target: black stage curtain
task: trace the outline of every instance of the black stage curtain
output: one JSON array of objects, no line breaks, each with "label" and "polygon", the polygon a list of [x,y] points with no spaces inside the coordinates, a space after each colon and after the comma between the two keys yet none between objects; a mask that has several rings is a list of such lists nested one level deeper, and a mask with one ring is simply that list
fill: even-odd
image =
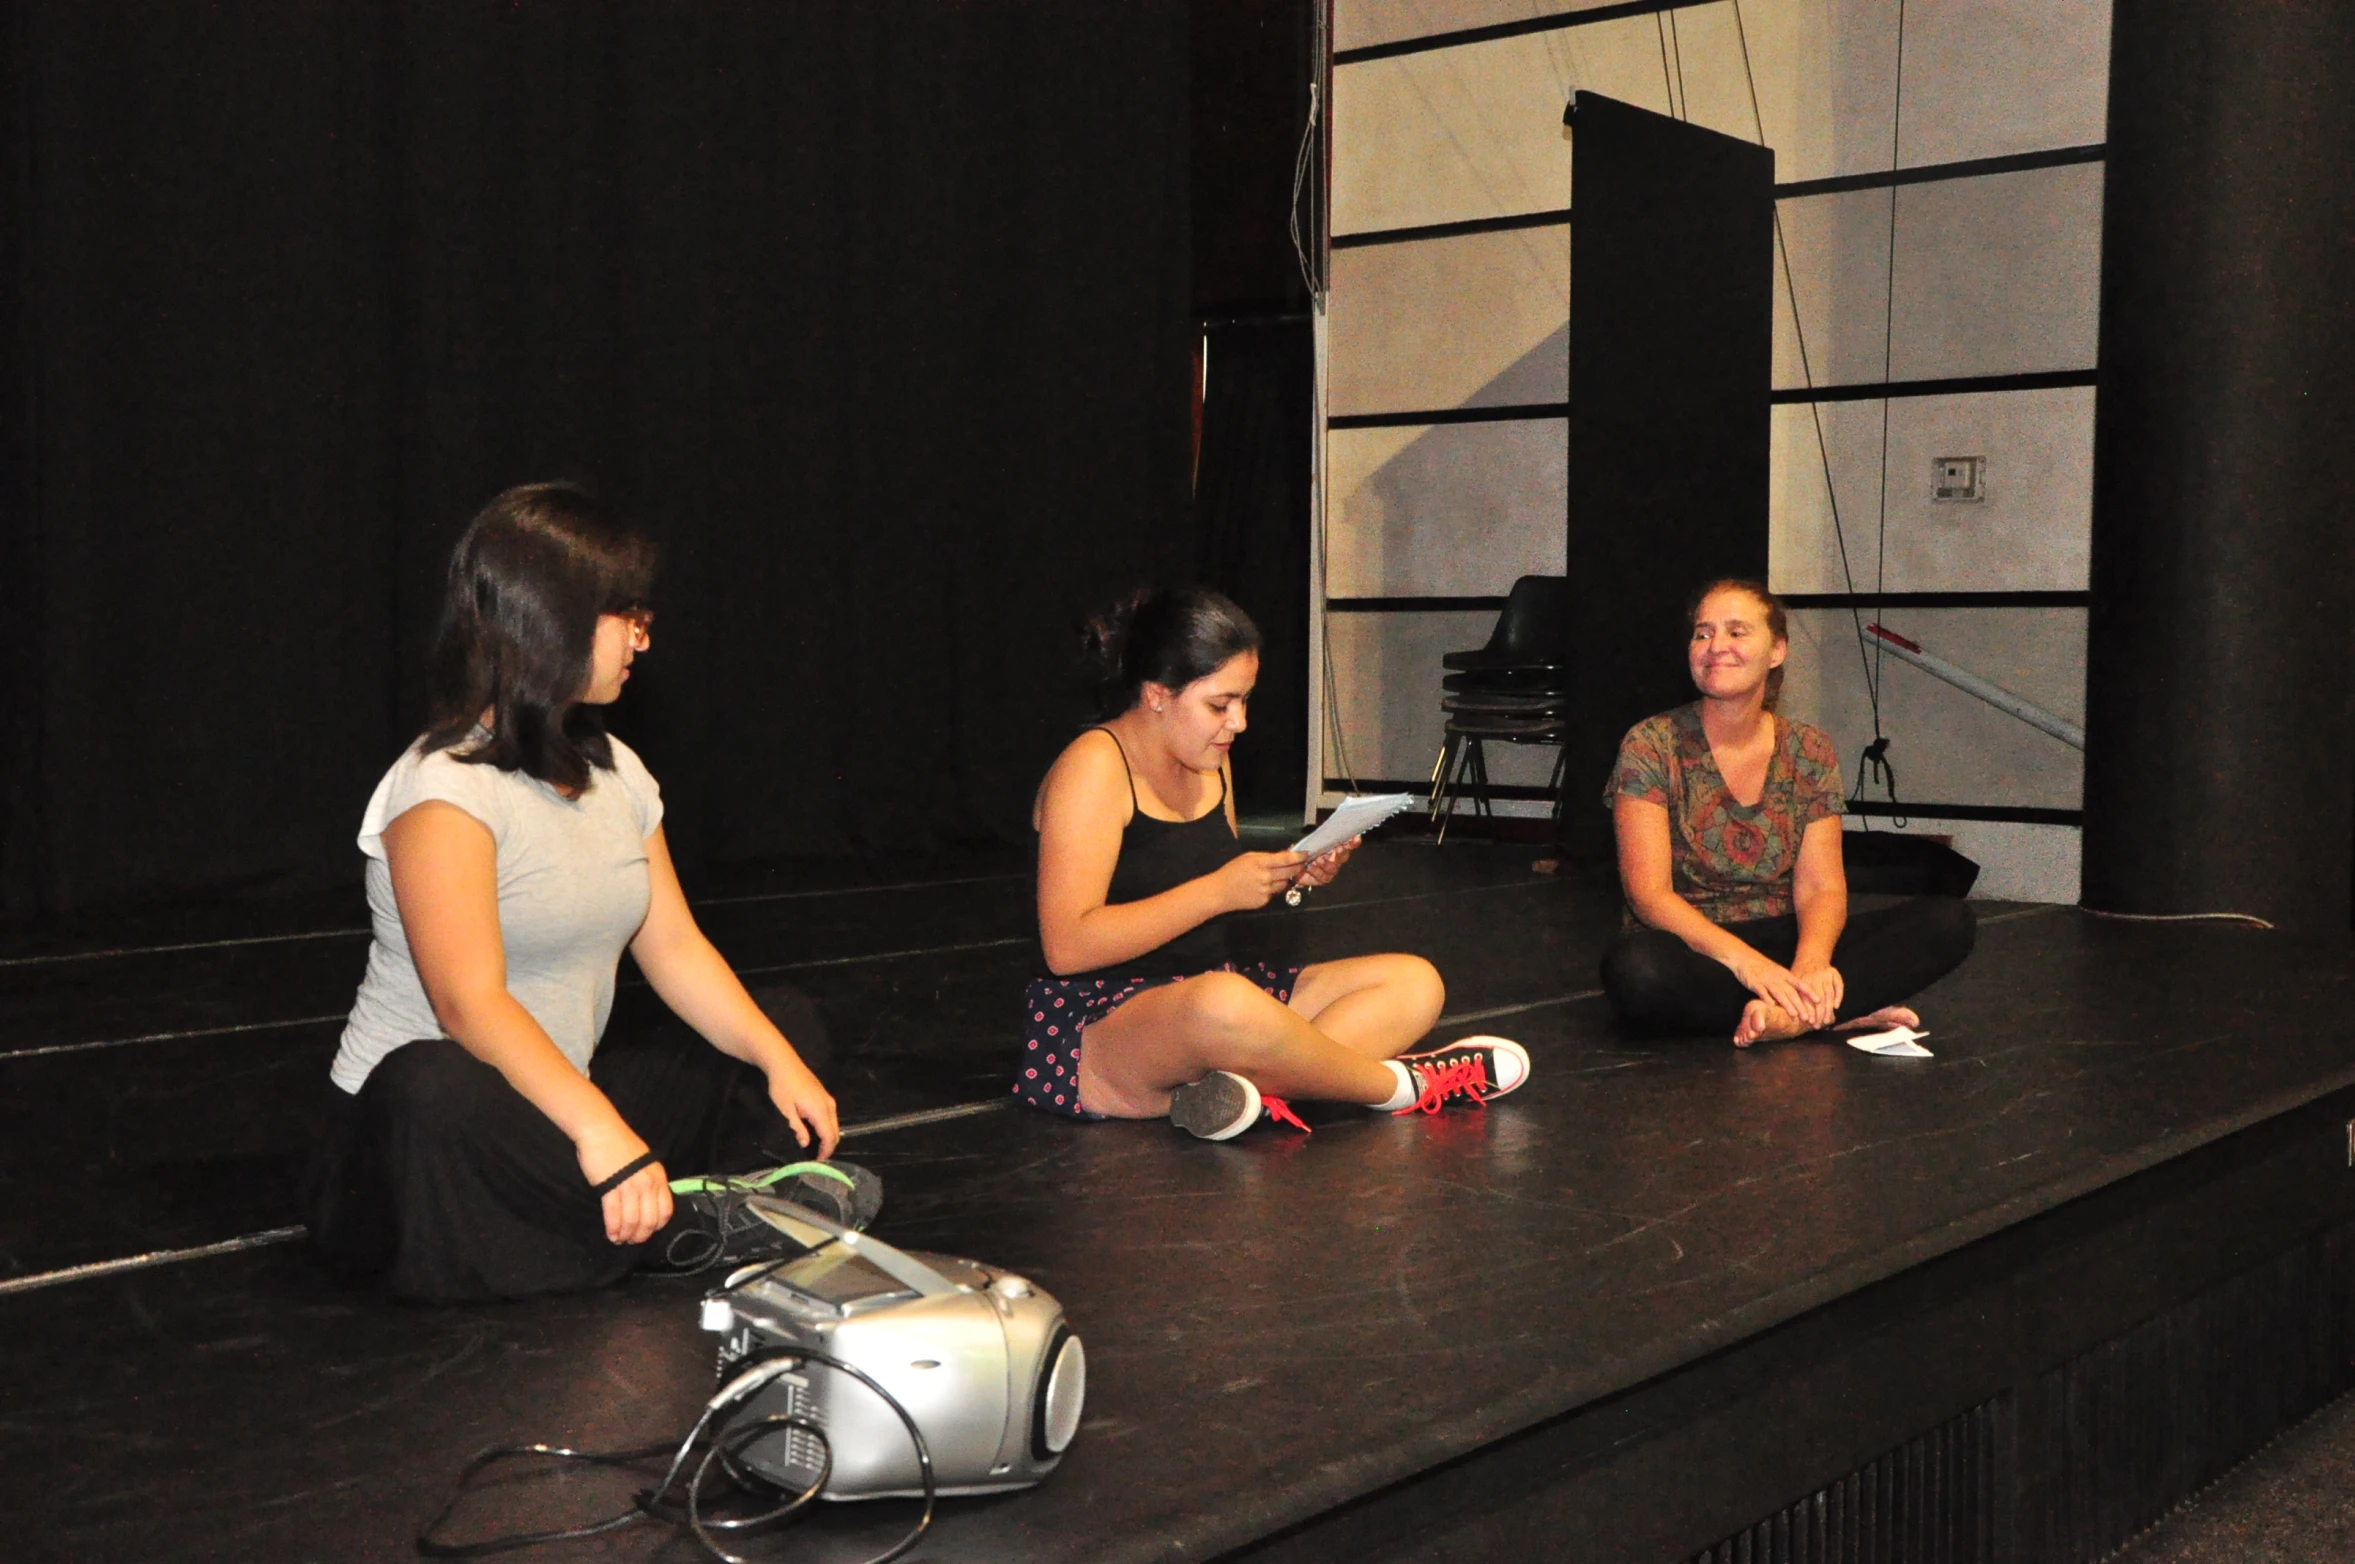
[{"label": "black stage curtain", "polygon": [[355,826],[371,785],[418,725],[421,655],[447,547],[468,514],[508,483],[567,475],[594,483],[657,526],[668,548],[653,655],[612,719],[666,785],[673,843],[686,863],[1019,834],[1037,775],[1074,723],[1071,628],[1088,603],[1141,581],[1188,576],[1200,558],[1188,505],[1187,30],[1182,0],[628,4],[609,0],[196,6],[30,0],[6,9],[0,256],[6,294],[0,607],[15,663],[0,691],[0,892],[15,913],[351,878]]},{"label": "black stage curtain", "polygon": [[1252,616],[1263,636],[1260,676],[1249,711],[1250,735],[1234,752],[1238,805],[1248,813],[1300,815],[1306,798],[1308,676],[1309,511],[1314,407],[1313,348],[1309,324],[1302,319],[1226,322],[1206,329],[1208,361],[1196,503],[1202,553],[1199,578],[1230,596]]}]

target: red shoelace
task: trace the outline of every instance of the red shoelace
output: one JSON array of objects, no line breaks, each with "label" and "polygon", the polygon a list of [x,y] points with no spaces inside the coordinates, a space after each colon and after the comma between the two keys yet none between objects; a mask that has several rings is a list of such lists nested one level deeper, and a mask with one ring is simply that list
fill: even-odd
[{"label": "red shoelace", "polygon": [[1436,1115],[1450,1098],[1462,1096],[1474,1106],[1485,1110],[1483,1094],[1490,1086],[1483,1060],[1477,1056],[1465,1056],[1443,1066],[1413,1066],[1422,1083],[1422,1092],[1414,1103],[1393,1113],[1398,1116],[1419,1112]]},{"label": "red shoelace", "polygon": [[1305,1133],[1314,1132],[1298,1117],[1282,1098],[1261,1094],[1261,1105],[1265,1116],[1273,1122],[1292,1125]]}]

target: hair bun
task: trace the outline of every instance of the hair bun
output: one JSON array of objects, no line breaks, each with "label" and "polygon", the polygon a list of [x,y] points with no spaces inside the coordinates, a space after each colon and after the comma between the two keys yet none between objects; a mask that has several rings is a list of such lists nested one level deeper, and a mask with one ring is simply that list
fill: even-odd
[{"label": "hair bun", "polygon": [[1228,598],[1206,588],[1148,588],[1129,594],[1086,621],[1081,634],[1084,666],[1098,720],[1111,720],[1134,706],[1145,683],[1158,683],[1176,689],[1208,674],[1238,653],[1258,651],[1261,636],[1246,614]]},{"label": "hair bun", "polygon": [[1125,686],[1130,634],[1139,612],[1154,594],[1153,589],[1136,590],[1086,618],[1081,628],[1081,660],[1092,694],[1101,699]]}]

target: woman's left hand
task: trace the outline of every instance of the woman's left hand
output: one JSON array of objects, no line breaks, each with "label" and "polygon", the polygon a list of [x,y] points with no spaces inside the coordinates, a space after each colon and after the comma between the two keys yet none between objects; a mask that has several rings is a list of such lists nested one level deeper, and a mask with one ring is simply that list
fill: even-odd
[{"label": "woman's left hand", "polygon": [[1832,1024],[1845,997],[1844,979],[1836,968],[1827,965],[1810,971],[1793,970],[1794,980],[1801,991],[1819,1007],[1817,1015],[1805,1018],[1818,1028]]},{"label": "woman's left hand", "polygon": [[803,1148],[811,1147],[813,1132],[816,1138],[816,1157],[820,1160],[831,1158],[840,1136],[836,1102],[796,1054],[775,1061],[766,1072],[771,1099]]},{"label": "woman's left hand", "polygon": [[1362,837],[1354,837],[1348,841],[1312,859],[1301,871],[1296,883],[1305,886],[1321,886],[1329,884],[1362,841]]}]

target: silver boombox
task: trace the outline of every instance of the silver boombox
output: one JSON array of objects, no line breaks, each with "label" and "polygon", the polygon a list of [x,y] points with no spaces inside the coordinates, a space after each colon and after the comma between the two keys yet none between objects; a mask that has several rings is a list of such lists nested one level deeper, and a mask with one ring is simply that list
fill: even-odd
[{"label": "silver boombox", "polygon": [[[962,1258],[904,1251],[770,1196],[753,1196],[747,1208],[811,1251],[790,1261],[741,1267],[705,1305],[704,1328],[724,1334],[717,1367],[723,1380],[764,1359],[806,1350],[850,1364],[882,1386],[923,1433],[940,1495],[985,1494],[1035,1485],[1056,1467],[1077,1431],[1085,1392],[1085,1353],[1056,1300],[1021,1277]],[[824,1444],[803,1429],[782,1426],[735,1451],[735,1462],[789,1492],[810,1488],[826,1473],[821,1496],[835,1500],[919,1495],[923,1483],[915,1447],[898,1411],[848,1375],[812,1361],[770,1380],[729,1419],[744,1425],[772,1415],[803,1418],[825,1430]]]}]

